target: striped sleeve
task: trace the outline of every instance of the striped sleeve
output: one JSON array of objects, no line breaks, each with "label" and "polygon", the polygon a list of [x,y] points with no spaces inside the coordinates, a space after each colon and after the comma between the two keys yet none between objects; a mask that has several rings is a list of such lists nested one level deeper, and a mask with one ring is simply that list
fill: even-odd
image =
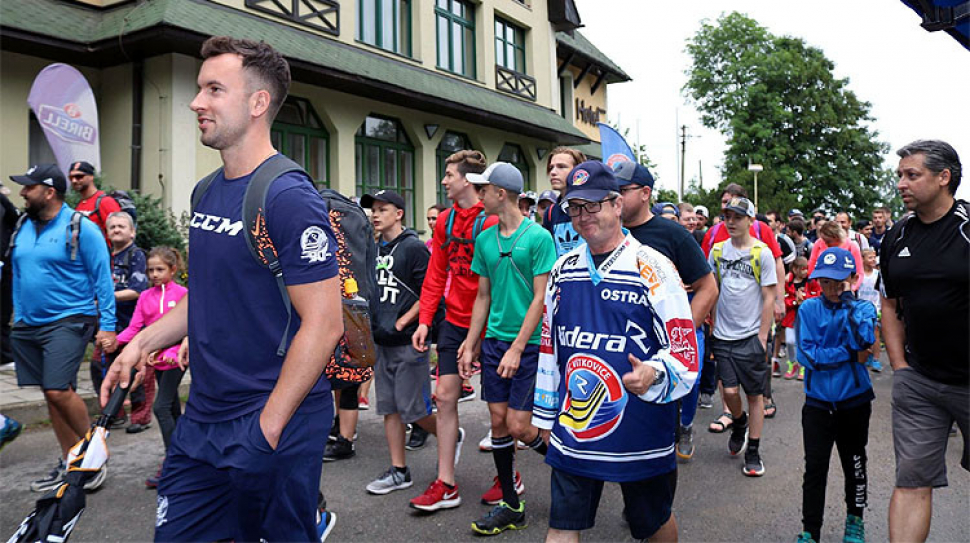
[{"label": "striped sleeve", "polygon": [[532,424],[538,428],[549,430],[553,427],[560,405],[559,391],[561,378],[552,324],[556,300],[554,294],[557,290],[558,277],[562,259],[560,259],[550,275],[545,294],[543,317],[541,329],[540,352],[534,394]]}]

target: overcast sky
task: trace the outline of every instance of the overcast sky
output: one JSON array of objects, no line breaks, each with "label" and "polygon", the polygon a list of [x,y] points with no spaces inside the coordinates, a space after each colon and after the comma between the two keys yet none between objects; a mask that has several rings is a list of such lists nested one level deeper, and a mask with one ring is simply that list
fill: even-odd
[{"label": "overcast sky", "polygon": [[[859,98],[872,103],[873,127],[891,148],[885,159],[893,169],[898,162],[894,151],[914,139],[942,139],[955,147],[966,170],[970,160],[970,53],[943,31],[931,33],[921,29],[918,15],[898,0],[821,0],[803,1],[753,0],[696,0],[674,3],[639,0],[575,0],[585,27],[580,30],[634,79],[630,82],[609,85],[609,119],[631,129],[629,138],[645,144],[663,188],[676,189],[679,175],[677,124],[686,124],[693,138],[688,139],[685,164],[687,182],[702,170],[704,186],[713,187],[719,182],[725,139],[717,132],[702,127],[697,114],[681,92],[690,62],[684,43],[697,32],[703,19],[715,21],[722,12],[738,11],[747,14],[774,34],[796,36],[821,49],[835,65],[836,76],[849,78],[849,87]],[[970,181],[964,180],[957,195],[970,200]]]}]

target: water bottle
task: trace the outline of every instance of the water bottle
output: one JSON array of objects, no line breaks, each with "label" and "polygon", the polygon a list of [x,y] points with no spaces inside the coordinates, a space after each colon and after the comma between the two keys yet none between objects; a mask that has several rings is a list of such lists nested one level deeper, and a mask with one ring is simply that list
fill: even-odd
[{"label": "water bottle", "polygon": [[373,367],[376,362],[376,348],[373,340],[368,302],[360,296],[356,279],[350,278],[345,280],[344,287],[345,297],[342,301],[344,325],[347,351],[355,367]]}]

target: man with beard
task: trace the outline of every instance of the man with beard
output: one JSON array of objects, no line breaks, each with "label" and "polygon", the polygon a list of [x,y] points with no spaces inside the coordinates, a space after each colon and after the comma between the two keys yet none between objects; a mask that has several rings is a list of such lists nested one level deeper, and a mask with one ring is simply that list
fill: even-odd
[{"label": "man with beard", "polygon": [[[15,361],[19,386],[40,386],[44,393],[55,435],[61,448],[61,454],[56,465],[48,475],[32,483],[31,490],[45,492],[58,486],[66,473],[65,460],[71,447],[86,434],[90,426],[86,405],[77,393],[77,373],[87,345],[98,328],[96,344],[107,351],[115,350],[115,302],[109,255],[98,227],[63,202],[68,184],[55,163],[32,166],[25,175],[11,176],[11,180],[23,186],[20,193],[25,202],[26,219],[21,219],[11,241],[10,256],[13,272],[13,294],[15,321],[11,334],[11,345]],[[106,467],[85,486],[87,490],[102,485],[106,475]]]}]

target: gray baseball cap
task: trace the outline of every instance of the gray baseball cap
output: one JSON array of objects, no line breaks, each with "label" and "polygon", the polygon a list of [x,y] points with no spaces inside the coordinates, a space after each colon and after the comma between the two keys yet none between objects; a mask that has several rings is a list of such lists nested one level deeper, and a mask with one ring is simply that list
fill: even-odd
[{"label": "gray baseball cap", "polygon": [[524,182],[521,172],[514,166],[508,163],[502,162],[495,162],[488,167],[484,172],[480,174],[470,173],[466,174],[466,179],[471,183],[477,185],[491,184],[497,187],[505,189],[518,195],[523,191]]}]

